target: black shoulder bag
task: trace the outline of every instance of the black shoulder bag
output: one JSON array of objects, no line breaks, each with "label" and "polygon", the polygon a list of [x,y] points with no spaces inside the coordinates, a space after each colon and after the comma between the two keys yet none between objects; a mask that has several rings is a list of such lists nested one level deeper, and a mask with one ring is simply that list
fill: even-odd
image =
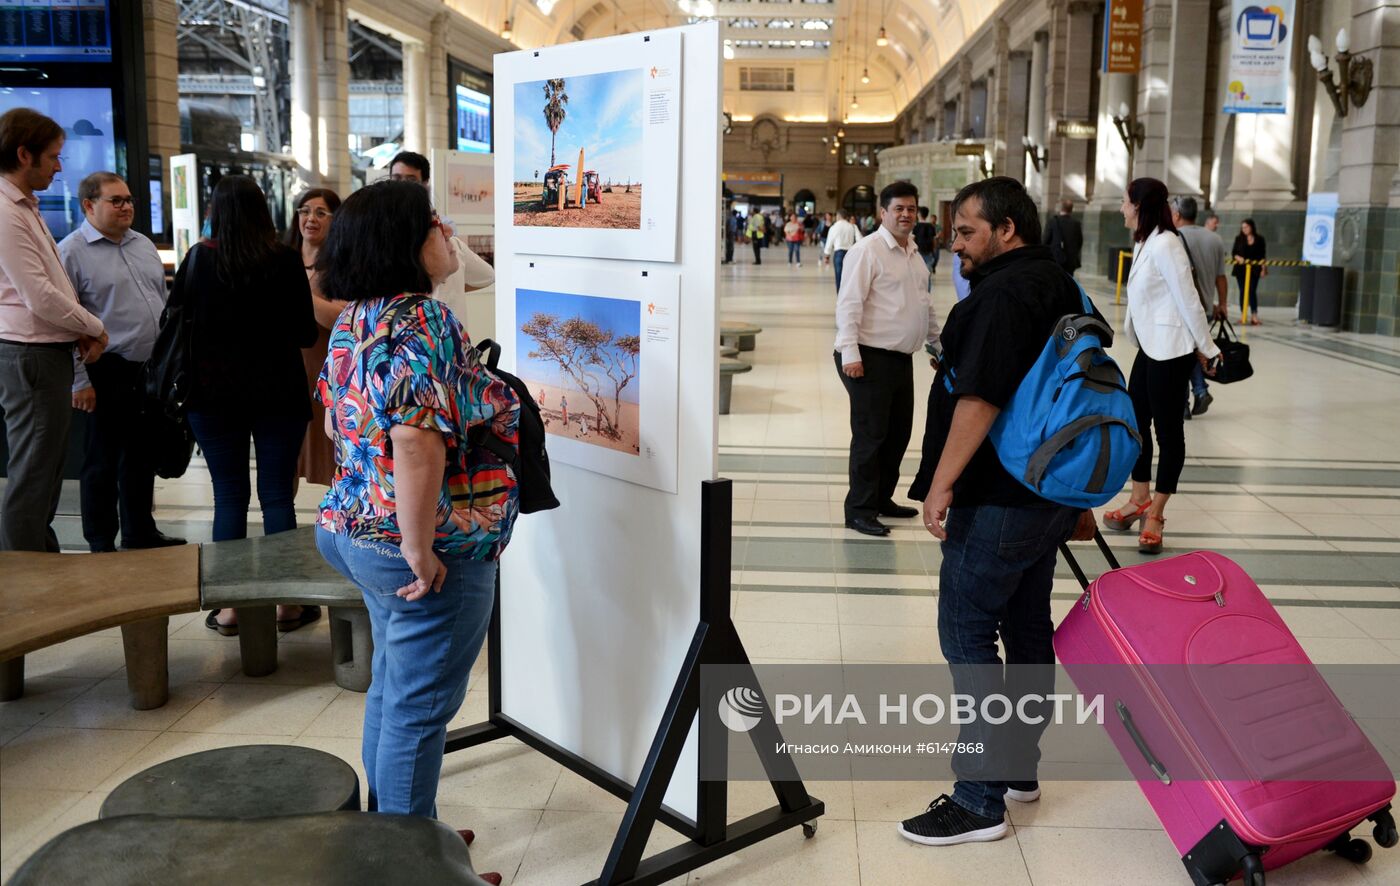
[{"label": "black shoulder bag", "polygon": [[1222,318],[1215,323],[1214,340],[1221,352],[1222,362],[1217,366],[1215,375],[1209,380],[1225,384],[1242,381],[1251,377],[1254,372],[1249,360],[1250,346],[1240,341],[1228,319]]},{"label": "black shoulder bag", "polygon": [[[192,457],[195,441],[185,415],[194,373],[193,359],[191,354],[194,310],[181,286],[172,289],[161,317],[160,328],[152,353],[144,368],[145,400],[142,419],[148,428],[148,453],[157,476],[166,479],[178,478],[184,474]],[[191,248],[186,257],[184,281],[191,280],[201,248]]]}]

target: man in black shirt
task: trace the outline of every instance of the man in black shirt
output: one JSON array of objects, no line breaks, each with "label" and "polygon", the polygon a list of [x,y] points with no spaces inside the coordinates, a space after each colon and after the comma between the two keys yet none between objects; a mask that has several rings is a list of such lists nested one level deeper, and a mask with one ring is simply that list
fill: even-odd
[{"label": "man in black shirt", "polygon": [[921,257],[930,273],[928,291],[931,292],[932,274],[936,270],[938,262],[937,241],[937,226],[929,221],[929,207],[921,206],[918,211],[919,221],[915,224],[912,234]]},{"label": "man in black shirt", "polygon": [[1081,254],[1083,242],[1082,225],[1072,216],[1073,202],[1066,199],[1060,202],[1058,214],[1051,218],[1045,232],[1044,244],[1050,247],[1055,262],[1068,273],[1072,275],[1081,267]]},{"label": "man in black shirt", "polygon": [[[1078,287],[1040,243],[1039,211],[1020,183],[1004,176],[969,184],[954,202],[953,250],[972,285],[971,294],[951,310],[941,338],[945,353],[930,394],[922,461],[909,497],[924,500],[923,518],[928,531],[942,541],[938,627],[941,650],[952,668],[956,692],[980,698],[997,692],[1015,700],[1027,694],[1051,695],[1054,682],[1050,597],[1058,543],[1093,530],[1092,515],[1042,499],[1006,472],[987,436],[993,424],[1039,356],[1060,316],[1084,313]],[[901,823],[900,834],[915,842],[933,846],[1000,839],[1005,833],[1005,798],[1028,802],[1040,797],[1034,769],[1043,725],[988,731],[985,723],[963,726],[960,743],[983,743],[987,753],[955,755],[952,762],[958,780],[952,794],[938,797],[925,813]],[[1000,634],[1010,668],[1003,672],[997,649]],[[1045,712],[1045,703],[1025,704],[1028,717]],[[951,367],[955,378],[950,391],[944,382]]]}]

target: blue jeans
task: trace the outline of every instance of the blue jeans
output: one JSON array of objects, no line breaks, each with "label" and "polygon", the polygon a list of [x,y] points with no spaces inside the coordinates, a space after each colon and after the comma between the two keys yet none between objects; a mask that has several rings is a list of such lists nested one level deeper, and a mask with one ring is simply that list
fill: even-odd
[{"label": "blue jeans", "polygon": [[838,295],[841,283],[843,264],[847,250],[835,250],[832,256],[832,262],[834,270],[835,282]]},{"label": "blue jeans", "polygon": [[789,263],[801,263],[801,241],[787,241],[788,251],[788,259]]},{"label": "blue jeans", "polygon": [[1208,391],[1208,386],[1203,368],[1197,360],[1193,365],[1191,377],[1191,386],[1195,399],[1200,400]]},{"label": "blue jeans", "polygon": [[[1007,507],[985,505],[951,508],[947,521],[947,540],[942,543],[938,625],[941,652],[950,664],[956,693],[982,698],[993,693],[1004,694],[1014,702],[1025,694],[1051,695],[1055,683],[1051,595],[1057,548],[1072,532],[1080,512],[1067,506]],[[996,728],[978,721],[961,727],[959,743],[982,743],[987,752],[955,755],[952,762],[957,781],[951,798],[959,805],[977,815],[1000,820],[1005,814],[1004,796],[1008,781],[1033,781],[1039,756],[1038,743],[1046,724]],[[1006,651],[1008,669],[1003,670],[996,643],[999,634]],[[1045,706],[1027,705],[1027,713],[1046,712]]]},{"label": "blue jeans", "polygon": [[932,287],[933,274],[937,266],[938,260],[938,254],[936,250],[927,254],[920,254],[925,264],[929,274],[927,282],[927,291],[931,293]]},{"label": "blue jeans", "polygon": [[257,486],[265,536],[296,528],[294,502],[296,483],[296,464],[307,430],[308,420],[274,416],[248,416],[237,412],[217,413],[190,411],[188,415],[189,423],[206,461],[212,480],[215,509],[213,537],[214,542],[247,538],[247,515],[251,494],[249,451],[250,437],[255,450],[258,471]]},{"label": "blue jeans", "polygon": [[442,590],[409,602],[394,593],[415,578],[399,548],[389,543],[353,538],[317,527],[317,548],[329,564],[360,588],[371,620],[374,648],[371,685],[367,694],[361,754],[368,781],[368,811],[436,817],[435,801],[443,758],[447,724],[460,708],[465,697],[470,670],[485,640],[493,605],[497,562],[439,554],[448,572]]}]

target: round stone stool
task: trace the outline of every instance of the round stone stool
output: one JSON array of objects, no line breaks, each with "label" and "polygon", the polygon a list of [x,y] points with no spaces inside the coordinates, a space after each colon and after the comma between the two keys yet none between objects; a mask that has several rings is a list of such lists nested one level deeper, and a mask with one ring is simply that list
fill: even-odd
[{"label": "round stone stool", "polygon": [[354,769],[338,757],[315,749],[286,745],[250,745],[217,749],[176,758],[149,768],[129,778],[109,794],[102,806],[98,818],[145,814],[169,817],[247,819],[360,809],[359,784]]}]

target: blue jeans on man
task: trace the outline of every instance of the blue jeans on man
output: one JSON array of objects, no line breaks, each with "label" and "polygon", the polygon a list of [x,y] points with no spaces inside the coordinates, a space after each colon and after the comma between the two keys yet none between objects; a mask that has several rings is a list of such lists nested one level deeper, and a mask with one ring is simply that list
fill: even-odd
[{"label": "blue jeans on man", "polygon": [[1198,360],[1193,365],[1191,376],[1191,385],[1194,398],[1198,401],[1208,393],[1208,387],[1204,370]]},{"label": "blue jeans on man", "polygon": [[[1011,507],[986,505],[955,507],[949,509],[940,572],[938,627],[941,652],[951,667],[956,692],[980,698],[997,692],[1015,701],[1030,692],[1047,697],[1055,689],[1053,626],[1050,603],[1058,545],[1070,538],[1081,511],[1058,505]],[[954,755],[952,763],[957,780],[951,799],[958,805],[974,814],[998,820],[1004,818],[1007,781],[1035,781],[1034,765],[1039,759],[1038,743],[1046,723],[998,729],[976,721],[961,728],[958,743],[990,745],[991,752]],[[1004,670],[997,649],[998,634],[1005,649],[1007,666]],[[1020,771],[1010,772],[1013,760]]]},{"label": "blue jeans on man", "polygon": [[834,250],[832,257],[832,264],[834,269],[835,283],[838,295],[841,283],[843,263],[847,250]]},{"label": "blue jeans on man", "polygon": [[399,548],[386,542],[357,538],[316,528],[317,548],[329,564],[360,588],[370,617],[374,648],[371,685],[366,700],[361,754],[368,782],[368,811],[436,817],[435,803],[445,744],[446,727],[465,699],[469,674],[485,639],[493,606],[497,562],[438,554],[448,572],[443,587],[412,602],[397,596],[395,592],[416,578]]}]

